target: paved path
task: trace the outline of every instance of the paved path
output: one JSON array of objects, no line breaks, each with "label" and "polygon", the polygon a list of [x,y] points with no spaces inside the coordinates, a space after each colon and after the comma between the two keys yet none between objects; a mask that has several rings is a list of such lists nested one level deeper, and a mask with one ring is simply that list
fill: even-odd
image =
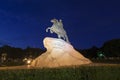
[{"label": "paved path", "polygon": [[[30,65],[24,65],[22,66],[17,66],[5,67],[0,67],[0,70],[13,69],[38,69],[34,67],[35,68],[28,66]],[[112,64],[100,63],[92,63],[93,64],[80,65],[83,66],[120,66],[120,64]],[[79,67],[79,66],[78,65],[78,67]]]},{"label": "paved path", "polygon": [[5,67],[0,67],[0,70],[7,69],[30,69],[30,67],[26,65],[22,65],[24,66],[17,66]]}]

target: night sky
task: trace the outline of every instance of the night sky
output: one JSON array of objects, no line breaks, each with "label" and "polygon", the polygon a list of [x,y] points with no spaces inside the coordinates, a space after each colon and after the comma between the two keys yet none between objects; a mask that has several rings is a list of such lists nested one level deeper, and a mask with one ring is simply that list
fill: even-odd
[{"label": "night sky", "polygon": [[93,46],[101,47],[103,44],[105,42],[112,39],[116,39],[120,38],[120,0],[71,0],[0,0],[0,45],[9,45],[14,47],[25,48],[29,46],[30,47],[39,48],[43,48],[43,39],[46,37],[57,37],[57,35],[55,34],[46,33],[45,30],[48,27],[52,26],[52,23],[49,21],[54,18],[61,19],[62,19],[64,26],[65,31],[66,29],[67,34],[72,45],[76,48],[82,49],[89,48]]}]

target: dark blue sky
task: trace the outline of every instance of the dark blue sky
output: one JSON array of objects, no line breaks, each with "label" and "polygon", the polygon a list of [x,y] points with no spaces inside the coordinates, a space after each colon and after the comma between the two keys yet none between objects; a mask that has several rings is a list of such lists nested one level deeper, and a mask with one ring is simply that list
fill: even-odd
[{"label": "dark blue sky", "polygon": [[26,48],[28,46],[32,47],[43,48],[43,39],[48,36],[54,37],[58,37],[54,34],[47,33],[46,34],[45,29],[53,24],[49,21],[53,18],[62,19],[63,21],[64,27],[67,32],[70,41],[72,45],[76,48],[80,48],[80,49],[93,47],[92,46],[94,45],[100,48],[103,44],[105,42],[112,39],[120,38],[120,1],[118,0],[1,0],[0,3],[0,44],[2,45],[7,44],[14,47]]}]

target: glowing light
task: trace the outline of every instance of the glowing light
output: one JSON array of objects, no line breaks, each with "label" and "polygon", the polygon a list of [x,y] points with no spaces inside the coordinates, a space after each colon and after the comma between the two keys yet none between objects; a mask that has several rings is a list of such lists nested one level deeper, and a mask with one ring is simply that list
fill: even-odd
[{"label": "glowing light", "polygon": [[27,64],[30,64],[31,62],[31,60],[27,60]]}]

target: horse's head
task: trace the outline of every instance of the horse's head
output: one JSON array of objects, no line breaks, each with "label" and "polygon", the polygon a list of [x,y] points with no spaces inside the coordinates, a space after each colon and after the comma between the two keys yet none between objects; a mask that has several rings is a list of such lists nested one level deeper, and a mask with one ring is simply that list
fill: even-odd
[{"label": "horse's head", "polygon": [[51,20],[52,23],[57,23],[58,21],[58,20],[54,18],[54,19]]}]

